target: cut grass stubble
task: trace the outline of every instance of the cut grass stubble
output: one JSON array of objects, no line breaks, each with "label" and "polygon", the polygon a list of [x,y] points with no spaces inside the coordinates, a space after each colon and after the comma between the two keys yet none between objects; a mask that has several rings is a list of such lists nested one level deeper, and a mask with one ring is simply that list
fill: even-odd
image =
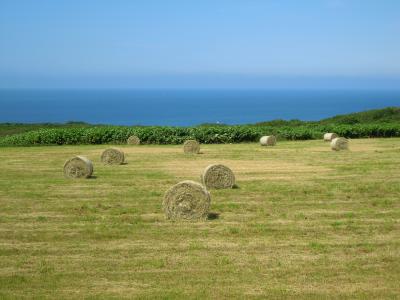
[{"label": "cut grass stubble", "polygon": [[[366,139],[351,141],[351,151],[332,151],[324,141],[290,142],[281,141],[278,146],[265,149],[256,144],[202,145],[203,155],[184,155],[180,146],[120,146],[131,164],[115,168],[103,164],[99,158],[105,146],[80,146],[4,148],[0,152],[0,254],[0,298],[6,298],[98,298],[278,298],[319,299],[323,298],[350,299],[394,299],[399,295],[400,267],[400,245],[398,239],[400,228],[400,170],[400,139]],[[220,163],[233,169],[240,189],[210,189],[212,200],[210,209],[216,217],[200,222],[181,222],[166,220],[162,205],[163,192],[182,180],[197,180],[207,165]],[[59,169],[66,158],[82,152],[96,167],[96,178],[92,180],[65,180]]]}]

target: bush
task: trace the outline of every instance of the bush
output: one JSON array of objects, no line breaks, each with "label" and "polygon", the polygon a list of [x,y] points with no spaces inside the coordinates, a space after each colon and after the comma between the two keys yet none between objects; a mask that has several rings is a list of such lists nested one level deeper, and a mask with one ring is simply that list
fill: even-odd
[{"label": "bush", "polygon": [[248,125],[238,126],[210,126],[188,127],[168,127],[164,126],[142,127],[112,126],[67,128],[42,129],[4,137],[0,139],[0,146],[62,145],[89,144],[103,144],[110,143],[125,144],[128,137],[132,135],[138,136],[143,144],[181,144],[188,139],[195,139],[204,144],[227,143],[256,142],[262,135],[273,135],[277,136],[278,140],[298,140],[321,139],[325,132],[335,132],[340,136],[348,138],[391,137],[400,137],[400,124],[394,123],[392,124],[356,124],[328,125],[310,124],[299,126],[285,126],[281,127]]}]

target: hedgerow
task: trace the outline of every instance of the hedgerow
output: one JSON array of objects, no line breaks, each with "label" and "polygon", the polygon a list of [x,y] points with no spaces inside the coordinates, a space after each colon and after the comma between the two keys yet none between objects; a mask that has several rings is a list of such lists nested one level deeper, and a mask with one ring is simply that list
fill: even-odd
[{"label": "hedgerow", "polygon": [[320,139],[325,132],[335,132],[340,136],[348,138],[387,137],[400,137],[400,123],[388,124],[319,125],[285,126],[281,127],[267,126],[241,125],[235,126],[214,126],[180,127],[151,126],[146,127],[109,126],[87,127],[43,129],[7,136],[0,139],[0,146],[21,146],[44,145],[65,145],[88,144],[99,144],[114,143],[121,144],[126,143],[127,138],[132,135],[138,136],[143,144],[180,144],[189,139],[195,139],[204,144],[253,142],[258,141],[261,136],[275,134],[279,140],[299,140]]}]

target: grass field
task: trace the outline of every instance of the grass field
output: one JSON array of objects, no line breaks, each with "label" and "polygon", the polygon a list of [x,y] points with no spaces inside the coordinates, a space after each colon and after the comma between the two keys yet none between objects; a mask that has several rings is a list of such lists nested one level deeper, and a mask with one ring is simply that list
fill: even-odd
[{"label": "grass field", "polygon": [[[262,148],[257,144],[203,145],[200,155],[184,155],[180,146],[120,146],[126,154],[128,163],[120,166],[105,166],[100,163],[100,155],[105,146],[71,146],[0,148],[0,298],[88,298],[135,298],[184,299],[277,298],[318,299],[325,298],[356,299],[399,299],[400,293],[400,138],[350,140],[350,152],[333,152],[324,141],[281,142],[274,148]],[[173,222],[165,220],[162,210],[163,193],[172,185],[184,179],[198,180],[203,169],[210,163],[224,163],[236,173],[238,189],[212,191],[211,218],[204,222]],[[62,168],[65,159],[78,154],[85,155],[94,162],[94,178],[86,180],[70,180],[63,178]]]}]

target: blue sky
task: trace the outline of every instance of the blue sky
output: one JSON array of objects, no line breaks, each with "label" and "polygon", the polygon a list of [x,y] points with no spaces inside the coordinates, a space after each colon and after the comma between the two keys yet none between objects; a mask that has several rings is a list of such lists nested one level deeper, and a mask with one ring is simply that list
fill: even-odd
[{"label": "blue sky", "polygon": [[67,87],[152,88],[307,88],[311,87],[334,88],[389,88],[400,87],[400,1],[394,0],[205,0],[198,1],[150,0],[117,0],[113,1],[75,0],[62,1],[46,0],[0,0],[0,88],[63,88]]}]

